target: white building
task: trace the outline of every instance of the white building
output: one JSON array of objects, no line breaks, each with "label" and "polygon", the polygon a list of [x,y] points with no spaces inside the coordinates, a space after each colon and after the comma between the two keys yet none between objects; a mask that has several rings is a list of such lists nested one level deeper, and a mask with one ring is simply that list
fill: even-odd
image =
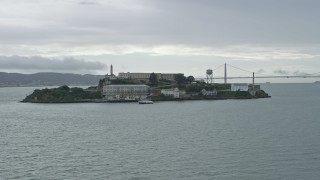
[{"label": "white building", "polygon": [[163,89],[161,90],[161,94],[163,94],[165,96],[170,96],[175,98],[179,98],[180,97],[180,93],[178,88],[173,88],[175,89]]},{"label": "white building", "polygon": [[248,84],[244,83],[233,83],[235,84],[231,84],[231,91],[248,91]]},{"label": "white building", "polygon": [[110,101],[129,101],[145,99],[149,94],[149,86],[145,85],[105,85],[103,88],[103,95],[105,95],[105,98]]}]

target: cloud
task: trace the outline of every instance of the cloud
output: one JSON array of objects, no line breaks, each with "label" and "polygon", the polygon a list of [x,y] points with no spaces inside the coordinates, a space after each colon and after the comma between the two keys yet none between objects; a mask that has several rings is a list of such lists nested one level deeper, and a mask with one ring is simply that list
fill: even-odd
[{"label": "cloud", "polygon": [[114,45],[131,44],[139,43],[143,45],[160,46],[170,44],[180,44],[188,46],[225,46],[247,44],[287,44],[291,45],[300,44],[313,44],[320,43],[320,38],[318,34],[320,27],[316,17],[320,17],[320,12],[316,9],[320,4],[316,0],[303,4],[296,0],[282,0],[281,3],[274,1],[254,1],[250,0],[236,1],[211,1],[205,0],[201,1],[179,0],[170,1],[156,0],[110,0],[106,1],[98,0],[56,0],[34,1],[38,3],[30,3],[24,0],[3,0],[0,9],[1,14],[0,29],[0,41],[4,43],[31,44],[54,42],[60,42],[64,44],[93,44],[106,43]]},{"label": "cloud", "polygon": [[106,65],[102,63],[98,62],[90,62],[79,59],[71,58],[65,58],[61,60],[53,59],[46,58],[38,56],[29,57],[19,56],[0,56],[0,69],[5,70],[24,70],[47,71],[52,71],[57,72],[66,71],[64,72],[73,71],[87,71],[89,72],[98,70],[102,70],[106,68]]},{"label": "cloud", "polygon": [[101,4],[96,2],[90,1],[80,1],[82,2],[78,2],[78,4],[83,5],[101,5]]},{"label": "cloud", "polygon": [[265,73],[266,71],[265,70],[261,68],[261,69],[258,70],[257,73]]},{"label": "cloud", "polygon": [[274,73],[277,74],[283,75],[287,75],[291,72],[290,71],[279,69],[277,70],[275,70]]},{"label": "cloud", "polygon": [[309,73],[301,72],[299,70],[294,72],[293,71],[293,75],[300,76],[311,75]]},{"label": "cloud", "polygon": [[[172,67],[169,71],[190,72],[191,66],[199,69],[209,67],[230,61],[237,63],[242,67],[250,66],[252,70],[263,68],[266,72],[272,72],[280,67],[284,67],[293,72],[298,69],[305,72],[317,72],[319,66],[320,38],[319,34],[320,24],[317,18],[320,14],[319,7],[320,1],[314,0],[303,1],[299,0],[263,1],[243,0],[239,1],[231,0],[220,1],[210,0],[175,0],[169,1],[155,0],[29,0],[1,0],[0,13],[0,56],[8,58],[12,56],[26,59],[18,61],[12,59],[5,64],[3,59],[0,68],[4,69],[4,65],[10,69],[24,68],[31,69],[48,69],[63,70],[80,69],[84,71],[99,69],[91,64],[84,64],[97,57],[109,57],[99,59],[100,62],[111,61],[119,67],[125,64],[129,72],[134,66],[138,70],[145,71],[154,68],[156,62],[158,69],[164,61]],[[55,61],[54,57],[85,57],[86,61],[67,59]],[[35,61],[35,57],[44,59]],[[164,72],[168,67],[163,67]],[[75,67],[69,67],[72,63]],[[200,69],[198,73],[204,73]],[[143,61],[139,59],[143,56]],[[41,62],[45,62],[42,67]]]},{"label": "cloud", "polygon": [[114,55],[121,56],[125,55],[144,54],[148,56],[202,56],[228,58],[235,60],[237,59],[242,60],[257,60],[261,61],[280,60],[312,59],[319,56],[317,53],[309,52],[302,48],[292,47],[294,48],[282,47],[276,47],[252,45],[218,47],[202,46],[171,45],[151,46],[146,46],[137,44],[135,45],[92,45],[72,46],[68,46],[61,44],[49,44],[47,45],[38,46],[22,45],[17,46],[5,45],[0,45],[0,55],[12,55],[31,56],[35,54],[42,56],[78,56],[89,55],[93,56],[106,55]]}]

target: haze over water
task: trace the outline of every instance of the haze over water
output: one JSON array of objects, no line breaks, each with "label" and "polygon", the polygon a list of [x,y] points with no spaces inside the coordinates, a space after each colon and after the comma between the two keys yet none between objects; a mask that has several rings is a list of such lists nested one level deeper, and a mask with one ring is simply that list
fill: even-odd
[{"label": "haze over water", "polygon": [[0,179],[154,179],[287,179],[318,179],[320,175],[320,113],[319,109],[320,101],[320,84],[268,84],[261,87],[273,97],[268,99],[170,102],[158,102],[152,105],[139,105],[135,103],[110,104],[106,103],[62,104],[39,104],[17,103],[30,93],[35,88],[0,88]]}]

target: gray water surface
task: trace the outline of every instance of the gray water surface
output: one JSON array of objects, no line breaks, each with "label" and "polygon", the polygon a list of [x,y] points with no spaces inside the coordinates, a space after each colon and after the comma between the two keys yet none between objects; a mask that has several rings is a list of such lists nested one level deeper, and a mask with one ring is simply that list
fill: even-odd
[{"label": "gray water surface", "polygon": [[40,104],[18,103],[27,94],[31,93],[34,88],[0,88],[0,179],[142,179],[243,179],[320,179],[320,84],[270,84],[261,86],[273,97],[269,99],[245,100],[195,101],[175,102],[158,102],[152,105],[140,105],[136,103],[112,104],[105,103],[63,104]]}]

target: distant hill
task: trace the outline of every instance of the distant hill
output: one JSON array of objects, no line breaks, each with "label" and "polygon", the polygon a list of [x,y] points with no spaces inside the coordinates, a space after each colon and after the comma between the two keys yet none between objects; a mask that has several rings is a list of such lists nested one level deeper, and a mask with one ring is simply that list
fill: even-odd
[{"label": "distant hill", "polygon": [[27,86],[59,86],[63,85],[76,86],[81,86],[81,85],[85,86],[98,85],[100,78],[101,80],[104,76],[102,75],[95,75],[85,74],[87,75],[74,74],[66,73],[68,74],[60,73],[56,73],[46,72],[42,73],[30,74],[10,73],[0,72],[0,87],[4,87]]}]

